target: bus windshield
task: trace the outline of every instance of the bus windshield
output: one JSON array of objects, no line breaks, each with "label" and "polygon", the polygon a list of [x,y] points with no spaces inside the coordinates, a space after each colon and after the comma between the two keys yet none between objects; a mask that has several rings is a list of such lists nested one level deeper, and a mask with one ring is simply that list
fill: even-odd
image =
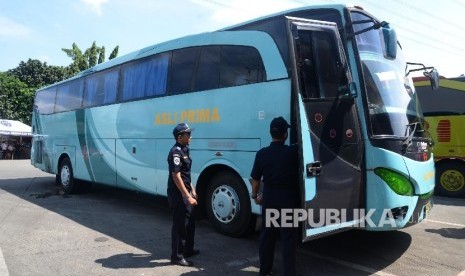
[{"label": "bus windshield", "polygon": [[[395,59],[386,58],[384,54],[383,41],[379,30],[371,30],[366,32],[356,35],[356,40],[361,60],[363,75],[365,80],[368,117],[372,135],[375,136],[407,137],[411,131],[410,126],[416,123],[419,123],[416,129],[419,134],[422,127],[423,121],[423,116],[413,84],[412,80],[409,76],[405,76],[406,61],[398,44],[397,55]],[[357,12],[352,12],[352,21],[373,20],[365,14]],[[354,24],[354,31],[356,32],[367,28],[373,25],[372,21],[367,23]]]}]

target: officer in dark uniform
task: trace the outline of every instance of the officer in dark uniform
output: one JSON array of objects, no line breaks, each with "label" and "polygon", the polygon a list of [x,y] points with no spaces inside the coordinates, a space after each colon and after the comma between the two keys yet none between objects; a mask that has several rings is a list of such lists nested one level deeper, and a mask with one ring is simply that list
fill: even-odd
[{"label": "officer in dark uniform", "polygon": [[193,266],[192,262],[184,259],[194,255],[199,254],[199,250],[194,250],[195,219],[193,215],[193,209],[197,204],[197,197],[195,189],[191,182],[191,174],[190,174],[192,162],[190,155],[188,146],[191,140],[191,130],[187,124],[181,123],[174,128],[173,133],[176,143],[169,152],[167,160],[169,168],[169,175],[167,189],[168,200],[172,211],[173,219],[172,232],[171,230],[172,240],[172,246],[171,263],[183,266]]},{"label": "officer in dark uniform", "polygon": [[[272,137],[272,143],[267,147],[263,148],[257,152],[251,175],[252,181],[252,193],[251,197],[257,204],[262,204],[262,217],[264,221],[266,209],[273,209],[278,210],[299,207],[298,166],[297,145],[289,146],[284,144],[288,136],[289,123],[282,117],[272,119],[270,126],[270,133]],[[260,275],[270,275],[272,271],[276,241],[280,236],[284,275],[295,275],[295,265],[298,228],[277,228],[272,225],[266,228],[264,222],[261,229],[259,250],[260,264]],[[258,195],[262,177],[263,179],[263,188],[262,195]]]}]

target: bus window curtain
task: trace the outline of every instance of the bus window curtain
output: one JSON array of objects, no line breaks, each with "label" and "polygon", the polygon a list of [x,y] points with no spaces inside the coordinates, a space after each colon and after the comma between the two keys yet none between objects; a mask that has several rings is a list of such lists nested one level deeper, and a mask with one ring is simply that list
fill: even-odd
[{"label": "bus window curtain", "polygon": [[104,86],[104,97],[103,102],[104,104],[108,104],[115,103],[116,101],[118,82],[118,71],[113,71],[106,74],[105,73]]},{"label": "bus window curtain", "polygon": [[146,66],[146,62],[143,63],[133,64],[123,69],[122,92],[122,100],[125,101],[133,99],[141,98],[144,96],[145,84]]},{"label": "bus window curtain", "polygon": [[169,54],[162,54],[153,59],[148,60],[130,65],[123,69],[122,90],[122,100],[124,101],[132,99],[136,99],[145,97],[161,95],[165,94],[166,88]]},{"label": "bus window curtain", "polygon": [[154,59],[149,62],[148,68],[148,72],[146,82],[146,92],[145,96],[155,96],[164,95],[166,92],[167,78],[168,70],[169,54],[163,54]]},{"label": "bus window curtain", "polygon": [[92,78],[87,78],[86,81],[86,88],[84,100],[84,107],[88,107],[96,105],[98,105],[97,100],[97,94],[99,79],[98,77],[94,77]]}]

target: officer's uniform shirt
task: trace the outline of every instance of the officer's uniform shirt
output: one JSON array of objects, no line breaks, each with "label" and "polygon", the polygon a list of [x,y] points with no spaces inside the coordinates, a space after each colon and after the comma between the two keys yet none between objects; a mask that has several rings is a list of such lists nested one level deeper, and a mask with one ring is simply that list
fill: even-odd
[{"label": "officer's uniform shirt", "polygon": [[192,161],[190,157],[190,152],[189,147],[181,144],[177,143],[170,149],[167,160],[169,168],[168,189],[174,188],[179,191],[176,186],[173,179],[172,172],[181,172],[181,177],[185,186],[188,191],[191,191],[191,173],[190,173]]},{"label": "officer's uniform shirt", "polygon": [[297,155],[297,146],[288,146],[283,143],[285,142],[271,142],[270,146],[263,148],[257,152],[251,175],[252,179],[259,180],[263,177],[264,189],[271,188],[278,188],[294,190],[298,190],[297,167],[298,160]]}]

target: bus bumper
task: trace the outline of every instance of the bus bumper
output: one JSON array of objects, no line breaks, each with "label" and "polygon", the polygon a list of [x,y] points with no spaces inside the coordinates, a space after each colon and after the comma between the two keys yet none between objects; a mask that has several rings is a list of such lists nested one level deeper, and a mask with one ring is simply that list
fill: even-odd
[{"label": "bus bumper", "polygon": [[397,194],[388,187],[380,178],[375,175],[372,170],[366,173],[368,177],[367,194],[366,217],[363,225],[365,230],[374,231],[387,231],[401,229],[415,224],[420,222],[426,217],[433,206],[432,196],[431,192],[423,195],[403,196]]}]

